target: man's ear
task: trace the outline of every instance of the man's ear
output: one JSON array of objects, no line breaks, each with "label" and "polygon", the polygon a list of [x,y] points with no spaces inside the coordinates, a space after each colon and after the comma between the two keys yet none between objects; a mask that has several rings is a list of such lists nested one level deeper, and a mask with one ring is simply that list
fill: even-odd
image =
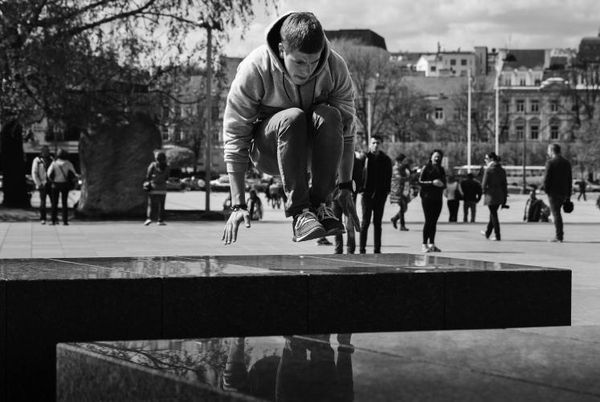
[{"label": "man's ear", "polygon": [[284,47],[282,43],[281,42],[278,44],[279,54],[281,58],[284,58]]}]

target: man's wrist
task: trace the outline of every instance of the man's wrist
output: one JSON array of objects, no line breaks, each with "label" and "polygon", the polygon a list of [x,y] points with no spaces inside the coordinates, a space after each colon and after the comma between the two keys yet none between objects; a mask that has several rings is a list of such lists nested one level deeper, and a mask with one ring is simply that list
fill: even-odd
[{"label": "man's wrist", "polygon": [[234,212],[241,210],[247,210],[247,204],[243,203],[245,204],[236,204],[231,206],[231,210]]}]

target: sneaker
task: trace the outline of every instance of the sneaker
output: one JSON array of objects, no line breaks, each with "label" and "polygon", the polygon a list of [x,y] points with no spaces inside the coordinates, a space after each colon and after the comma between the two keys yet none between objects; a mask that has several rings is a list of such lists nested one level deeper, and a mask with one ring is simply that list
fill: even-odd
[{"label": "sneaker", "polygon": [[166,223],[162,221],[159,221],[157,224],[157,225],[162,226],[166,225]]},{"label": "sneaker", "polygon": [[556,242],[561,243],[564,241],[562,239],[554,238],[552,239],[550,239],[549,242],[558,243]]},{"label": "sneaker", "polygon": [[397,222],[399,218],[395,216],[391,218],[391,222],[393,226],[394,229],[398,229]]},{"label": "sneaker", "polygon": [[42,220],[40,221],[41,225],[45,225],[46,224],[46,220]]},{"label": "sneaker", "polygon": [[302,213],[295,215],[293,222],[293,241],[297,242],[320,238],[325,236],[325,230],[323,226],[319,221],[314,213],[307,209],[304,209]]},{"label": "sneaker", "polygon": [[323,237],[317,240],[317,245],[332,245],[332,244],[327,238]]},{"label": "sneaker", "polygon": [[485,230],[481,230],[480,233],[480,234],[486,238],[488,238],[488,237]]},{"label": "sneaker", "polygon": [[319,222],[323,227],[325,231],[325,236],[329,236],[334,235],[341,234],[345,233],[344,226],[337,217],[333,214],[333,210],[325,204],[321,203],[317,210],[316,216]]},{"label": "sneaker", "polygon": [[147,226],[151,224],[152,223],[151,219],[147,219],[144,223],[145,226]]},{"label": "sneaker", "polygon": [[409,231],[409,229],[405,226],[401,226],[400,231]]},{"label": "sneaker", "polygon": [[431,252],[432,251],[430,247],[425,244],[423,244],[422,247],[421,251],[425,253]]},{"label": "sneaker", "polygon": [[436,244],[432,244],[429,246],[429,250],[432,252],[441,252],[441,248],[440,250],[437,246],[434,245]]}]

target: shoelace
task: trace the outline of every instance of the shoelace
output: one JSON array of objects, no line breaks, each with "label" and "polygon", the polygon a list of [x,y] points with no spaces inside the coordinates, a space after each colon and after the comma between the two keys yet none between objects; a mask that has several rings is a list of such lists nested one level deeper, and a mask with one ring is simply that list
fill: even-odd
[{"label": "shoelace", "polygon": [[333,219],[338,220],[336,216],[334,214],[332,208],[328,207],[326,204],[322,204],[318,207],[317,212],[317,216],[320,222],[327,218],[328,219]]},{"label": "shoelace", "polygon": [[314,214],[308,210],[304,210],[298,217],[296,223],[297,226],[302,226],[309,221],[314,221],[316,218]]}]

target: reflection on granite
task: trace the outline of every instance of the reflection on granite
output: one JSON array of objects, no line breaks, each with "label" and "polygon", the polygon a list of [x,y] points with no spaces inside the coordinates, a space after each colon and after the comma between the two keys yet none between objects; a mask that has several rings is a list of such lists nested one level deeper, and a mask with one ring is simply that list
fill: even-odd
[{"label": "reflection on granite", "polygon": [[58,345],[57,401],[130,400],[134,399],[155,400],[162,398],[172,401],[196,401],[204,398],[224,400],[311,401],[393,401],[399,400],[448,401],[483,400],[495,401],[518,400],[598,400],[600,396],[600,342],[600,327],[551,327],[517,330],[444,331],[323,335],[278,337],[232,338],[63,344]]},{"label": "reflection on granite", "polygon": [[377,255],[299,255],[291,256],[287,255],[174,257],[100,258],[30,259],[10,259],[0,260],[0,278],[5,280],[97,278],[159,277],[194,277],[297,274],[368,274],[401,272],[460,271],[498,271],[549,270],[547,268],[523,265],[451,258],[427,255],[403,254],[379,254]]}]

